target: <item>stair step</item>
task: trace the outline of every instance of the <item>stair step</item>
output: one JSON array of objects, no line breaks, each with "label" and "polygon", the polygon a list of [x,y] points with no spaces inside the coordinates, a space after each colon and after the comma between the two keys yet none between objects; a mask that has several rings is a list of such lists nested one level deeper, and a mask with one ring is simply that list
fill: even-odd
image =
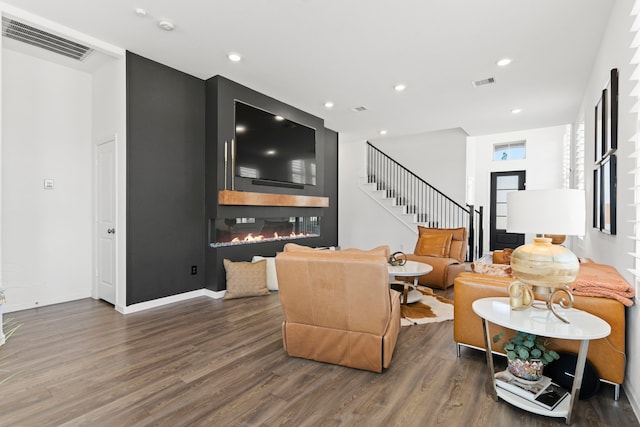
[{"label": "stair step", "polygon": [[362,184],[367,190],[390,210],[394,211],[399,218],[408,225],[415,226],[416,224],[427,227],[434,228],[438,228],[440,222],[431,218],[428,212],[423,211],[424,208],[417,205],[411,202],[408,197],[404,195],[384,182],[376,182],[375,176],[370,176],[362,179]]}]

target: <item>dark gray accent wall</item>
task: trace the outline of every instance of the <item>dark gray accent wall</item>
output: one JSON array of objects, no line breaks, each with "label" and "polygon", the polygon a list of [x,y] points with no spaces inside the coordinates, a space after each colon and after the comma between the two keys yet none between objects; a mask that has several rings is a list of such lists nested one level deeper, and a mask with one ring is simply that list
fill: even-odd
[{"label": "dark gray accent wall", "polygon": [[[254,185],[251,178],[235,177],[235,190],[267,193],[296,194],[314,196],[326,196],[324,187],[325,181],[325,150],[324,122],[321,118],[317,117],[230,80],[222,76],[216,76],[206,80],[206,98],[207,154],[208,162],[215,161],[218,168],[213,175],[207,168],[207,192],[224,189],[224,171],[222,158],[224,151],[224,141],[230,142],[235,135],[235,101],[237,100],[262,110],[278,115],[316,130],[316,169],[317,185],[304,185],[303,189],[270,186]],[[229,164],[227,189],[231,189],[231,180],[233,173]],[[210,201],[217,205],[217,197]],[[208,202],[207,209],[211,208]]]},{"label": "dark gray accent wall", "polygon": [[339,179],[338,174],[338,133],[332,130],[325,128],[325,167],[324,171],[325,177],[325,192],[329,199],[329,207],[324,209],[323,222],[322,226],[323,234],[324,246],[337,246],[338,242],[338,183]]},{"label": "dark gray accent wall", "polygon": [[[204,218],[205,198],[205,81],[132,53],[127,52],[127,229],[127,305],[200,289],[205,286],[205,242],[206,230]],[[196,266],[197,274],[192,275],[192,266]]]},{"label": "dark gray accent wall", "polygon": [[[337,246],[337,199],[338,167],[337,160],[338,146],[337,133],[324,128],[324,120],[220,76],[216,76],[206,80],[206,202],[205,215],[208,226],[207,244],[213,240],[210,224],[217,218],[250,217],[266,218],[271,217],[302,216],[322,216],[321,236],[296,240],[295,243],[311,246]],[[265,193],[292,194],[330,197],[330,208],[258,206],[223,206],[218,204],[218,191],[224,189],[224,141],[230,142],[234,135],[235,124],[234,115],[234,105],[235,99],[242,102],[316,129],[316,138],[317,186],[306,185],[299,189],[274,186],[254,185],[250,179],[236,177],[235,190]],[[286,241],[279,241],[218,248],[207,248],[206,253],[207,270],[206,287],[211,290],[220,291],[226,288],[223,262],[225,258],[235,261],[250,261],[253,255],[273,256],[282,249]],[[229,164],[227,189],[231,189],[231,169]]]},{"label": "dark gray accent wall", "polygon": [[[226,289],[223,259],[250,260],[253,255],[274,256],[286,242],[267,242],[219,249],[210,248],[210,220],[217,218],[250,216],[257,217],[322,216],[322,236],[295,241],[300,244],[312,246],[337,246],[338,134],[326,128],[321,119],[219,76],[204,81],[127,51],[127,305],[134,304],[204,288],[217,291]],[[223,144],[234,136],[234,103],[236,99],[283,116],[316,129],[317,185],[297,189],[256,185],[246,178],[236,181],[236,190],[276,193],[327,196],[330,200],[330,208],[218,206],[218,191],[224,187]],[[192,266],[196,266],[197,274],[191,275]]]}]

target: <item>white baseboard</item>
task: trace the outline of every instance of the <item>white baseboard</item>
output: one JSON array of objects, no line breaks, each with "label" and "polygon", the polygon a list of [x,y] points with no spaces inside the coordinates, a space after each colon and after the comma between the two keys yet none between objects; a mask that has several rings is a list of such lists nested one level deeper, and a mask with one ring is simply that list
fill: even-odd
[{"label": "white baseboard", "polygon": [[119,312],[123,314],[128,314],[163,306],[169,304],[203,296],[206,296],[215,299],[219,299],[223,297],[226,291],[214,291],[207,289],[200,289],[197,290],[162,298],[152,300],[126,306],[117,305],[115,308]]},{"label": "white baseboard", "polygon": [[627,380],[623,385],[624,391],[629,401],[633,411],[637,418],[640,422],[640,400],[638,400],[638,396],[635,389],[633,387]]},{"label": "white baseboard", "polygon": [[78,294],[70,294],[49,298],[39,300],[37,304],[33,303],[27,303],[13,304],[7,303],[3,305],[3,312],[7,313],[46,306],[56,304],[92,297],[90,293],[80,293]]},{"label": "white baseboard", "polygon": [[204,295],[214,299],[219,299],[223,298],[226,292],[226,290],[220,291],[214,291],[207,289],[203,289],[204,293]]}]

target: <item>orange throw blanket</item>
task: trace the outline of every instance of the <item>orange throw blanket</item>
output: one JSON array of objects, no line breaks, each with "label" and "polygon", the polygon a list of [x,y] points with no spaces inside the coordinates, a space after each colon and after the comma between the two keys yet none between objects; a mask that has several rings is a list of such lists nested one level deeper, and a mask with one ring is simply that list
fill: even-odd
[{"label": "orange throw blanket", "polygon": [[617,271],[614,267],[607,265],[586,262],[588,263],[581,263],[579,272],[575,282],[569,285],[574,295],[604,297],[615,299],[628,307],[634,305],[631,298],[635,298],[635,291]]}]

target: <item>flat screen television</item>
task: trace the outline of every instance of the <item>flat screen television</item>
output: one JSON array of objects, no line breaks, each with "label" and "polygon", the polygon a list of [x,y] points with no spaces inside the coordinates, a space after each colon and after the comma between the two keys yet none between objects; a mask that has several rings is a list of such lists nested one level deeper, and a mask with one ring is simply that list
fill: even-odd
[{"label": "flat screen television", "polygon": [[277,183],[285,183],[301,185],[316,185],[316,130],[312,128],[292,121],[241,102],[235,100],[235,176],[260,180],[261,184]]}]

